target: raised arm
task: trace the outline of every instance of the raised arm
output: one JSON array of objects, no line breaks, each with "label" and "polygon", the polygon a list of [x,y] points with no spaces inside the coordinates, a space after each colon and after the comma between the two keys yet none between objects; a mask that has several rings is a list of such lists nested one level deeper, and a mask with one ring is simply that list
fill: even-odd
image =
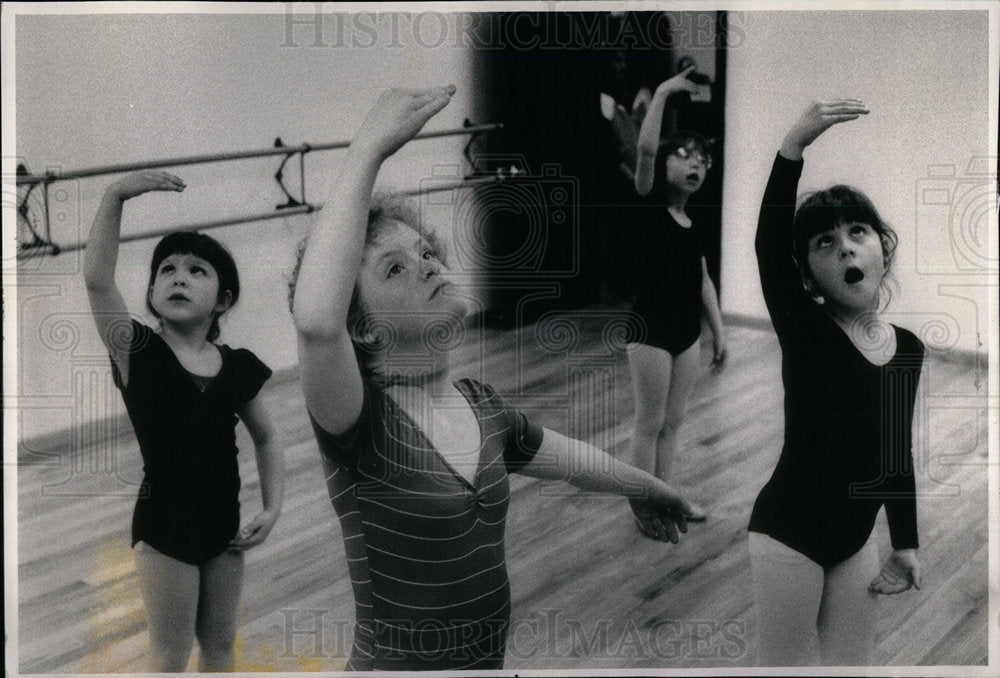
[{"label": "raised arm", "polygon": [[755,245],[763,294],[775,329],[780,338],[786,332],[792,304],[802,298],[800,273],[792,258],[792,233],[798,183],[803,166],[802,159],[803,151],[828,128],[837,123],[855,119],[869,111],[862,102],[852,99],[811,102],[786,135],[773,165],[760,209]]},{"label": "raised arm", "polygon": [[551,480],[563,480],[573,485],[593,492],[613,494],[627,497],[641,529],[646,535],[664,541],[679,542],[678,532],[687,532],[686,516],[691,512],[690,506],[676,491],[650,474],[617,460],[602,450],[582,441],[572,439],[546,428],[541,444],[531,461],[519,471],[524,475]]},{"label": "raised arm", "polygon": [[455,89],[450,86],[421,90],[389,90],[380,96],[352,141],[334,184],[330,198],[309,238],[296,283],[293,307],[303,387],[309,410],[318,423],[330,433],[342,433],[354,423],[360,413],[363,397],[363,386],[347,326],[347,314],[363,254],[368,211],[374,182],[382,162],[416,135],[428,120],[448,103]]},{"label": "raised arm", "polygon": [[693,65],[660,84],[652,96],[648,110],[643,120],[639,135],[634,183],[636,190],[640,195],[645,196],[652,190],[655,172],[655,163],[661,135],[662,121],[667,99],[672,94],[685,91],[696,94],[697,86],[686,77],[694,69]]},{"label": "raised arm", "polygon": [[128,368],[127,337],[115,331],[118,324],[129,321],[127,308],[115,281],[115,274],[118,254],[121,223],[124,201],[150,191],[184,191],[185,183],[174,175],[160,171],[145,171],[126,176],[110,185],[106,191],[99,206],[88,238],[84,266],[84,277],[91,309],[100,337],[119,370],[123,385],[127,383]]}]

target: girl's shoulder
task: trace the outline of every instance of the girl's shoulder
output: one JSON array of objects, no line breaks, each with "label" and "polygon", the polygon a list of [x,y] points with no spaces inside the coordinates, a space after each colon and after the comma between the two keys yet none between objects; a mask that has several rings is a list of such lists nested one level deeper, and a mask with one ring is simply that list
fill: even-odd
[{"label": "girl's shoulder", "polygon": [[134,318],[130,317],[127,323],[123,322],[111,330],[111,341],[129,355],[130,372],[137,364],[146,363],[156,365],[169,360],[174,355],[166,341],[155,329]]},{"label": "girl's shoulder", "polygon": [[232,376],[232,380],[239,391],[244,395],[254,396],[272,375],[272,370],[250,350],[245,348],[233,348],[225,344],[216,344],[222,356],[223,362],[223,367],[220,371]]},{"label": "girl's shoulder", "polygon": [[[108,332],[109,340],[109,351],[113,382],[127,396],[141,392],[143,384],[161,381],[160,375],[169,367],[169,349],[163,339],[151,328],[130,315],[115,323]],[[127,365],[127,386],[124,380],[116,354],[123,355]]]},{"label": "girl's shoulder", "polygon": [[148,346],[152,343],[165,344],[165,342],[158,332],[134,317],[128,317],[128,324],[122,322],[120,330],[122,330],[114,335],[119,336],[124,340],[129,340],[131,345],[131,351]]},{"label": "girl's shoulder", "polygon": [[246,363],[257,363],[264,364],[256,354],[249,349],[243,348],[234,348],[226,344],[216,344],[224,359]]},{"label": "girl's shoulder", "polygon": [[678,228],[686,230],[693,230],[696,225],[696,220],[692,214],[686,210],[683,211],[680,216],[677,215],[668,208],[666,212],[672,224]]},{"label": "girl's shoulder", "polygon": [[894,324],[890,323],[890,326],[894,329],[897,339],[897,354],[908,355],[916,355],[923,356],[925,353],[925,345],[912,331]]}]

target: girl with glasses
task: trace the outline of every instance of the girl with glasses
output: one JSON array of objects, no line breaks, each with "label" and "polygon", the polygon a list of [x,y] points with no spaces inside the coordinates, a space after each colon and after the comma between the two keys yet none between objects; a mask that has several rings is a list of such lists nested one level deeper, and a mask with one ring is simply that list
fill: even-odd
[{"label": "girl with glasses", "polygon": [[[640,316],[643,326],[627,347],[635,401],[636,417],[633,458],[638,466],[669,483],[678,434],[699,368],[699,340],[702,314],[707,316],[713,335],[713,365],[717,371],[723,367],[726,356],[726,339],[715,287],[707,272],[698,226],[685,210],[691,196],[702,186],[712,162],[707,142],[698,134],[687,132],[673,133],[660,143],[661,125],[668,97],[679,92],[697,92],[697,85],[687,78],[694,65],[658,85],[640,130],[634,186],[640,196],[649,196],[663,207],[660,221],[642,225],[634,312]],[[693,503],[694,520],[705,520],[705,510]],[[665,178],[654,182],[658,162]]]}]

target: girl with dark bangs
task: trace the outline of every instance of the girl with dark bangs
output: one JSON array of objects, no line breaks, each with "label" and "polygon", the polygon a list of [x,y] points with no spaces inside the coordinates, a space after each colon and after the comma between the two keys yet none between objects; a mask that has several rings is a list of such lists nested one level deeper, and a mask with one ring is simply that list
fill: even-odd
[{"label": "girl with dark bangs", "polygon": [[[878,611],[877,594],[896,594],[921,584],[911,434],[917,387],[924,354],[923,344],[910,332],[890,324],[879,315],[888,297],[887,281],[898,238],[864,194],[842,184],[805,196],[796,212],[796,192],[803,165],[802,152],[829,127],[869,113],[863,102],[848,99],[811,103],[787,134],[772,168],[759,215],[756,249],[763,294],[781,347],[785,419],[784,446],[776,468],[755,502],[749,526],[749,545],[759,627],[759,662],[768,666],[797,664],[862,665],[871,664]],[[873,523],[885,506],[893,551],[880,569]]]},{"label": "girl with dark bangs", "polygon": [[[152,643],[153,672],[184,672],[195,638],[200,646],[200,670],[216,672],[232,669],[244,564],[243,551],[265,540],[281,512],[284,454],[275,441],[274,428],[259,393],[272,371],[248,350],[215,343],[219,335],[219,318],[237,302],[240,291],[237,267],[230,253],[214,238],[195,232],[174,232],[161,239],[153,252],[146,295],[146,308],[160,321],[157,330],[131,318],[115,280],[122,212],[127,201],[152,191],[184,191],[183,180],[164,171],[146,171],[126,176],[108,186],[95,218],[87,245],[84,276],[91,308],[101,339],[109,352],[114,382],[120,390],[141,451],[144,476],[133,514],[131,540]],[[239,475],[235,430],[237,418],[244,422],[255,445],[264,509],[240,530]]]}]

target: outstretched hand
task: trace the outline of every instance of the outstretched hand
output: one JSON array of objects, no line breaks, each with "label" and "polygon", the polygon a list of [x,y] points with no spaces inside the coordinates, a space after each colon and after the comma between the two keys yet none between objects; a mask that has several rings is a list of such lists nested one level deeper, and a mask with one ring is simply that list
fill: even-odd
[{"label": "outstretched hand", "polygon": [[885,563],[880,573],[872,581],[869,586],[870,591],[882,594],[897,594],[912,588],[920,589],[922,580],[920,565],[914,549],[894,550]]},{"label": "outstretched hand", "polygon": [[186,185],[183,180],[165,171],[147,170],[127,175],[111,184],[107,191],[119,199],[123,201],[151,191],[183,191]]},{"label": "outstretched hand", "polygon": [[782,154],[796,160],[800,158],[803,150],[812,143],[824,132],[835,124],[856,119],[862,115],[866,115],[870,111],[861,100],[847,98],[824,101],[814,101],[809,104],[786,135],[782,148]]},{"label": "outstretched hand", "polygon": [[657,481],[657,486],[647,488],[647,495],[642,497],[632,497],[629,501],[639,529],[645,536],[665,542],[678,543],[680,533],[687,533],[687,519],[692,513],[690,505],[674,490],[664,483]]},{"label": "outstretched hand", "polygon": [[278,514],[274,511],[264,510],[255,517],[237,533],[236,537],[229,543],[228,550],[233,553],[240,552],[257,545],[263,542],[269,534],[278,518]]},{"label": "outstretched hand", "polygon": [[379,159],[385,159],[417,135],[429,119],[445,107],[449,102],[456,89],[454,85],[423,89],[391,89],[384,92],[369,111],[362,125],[352,141],[352,147],[361,148],[376,154]]}]

